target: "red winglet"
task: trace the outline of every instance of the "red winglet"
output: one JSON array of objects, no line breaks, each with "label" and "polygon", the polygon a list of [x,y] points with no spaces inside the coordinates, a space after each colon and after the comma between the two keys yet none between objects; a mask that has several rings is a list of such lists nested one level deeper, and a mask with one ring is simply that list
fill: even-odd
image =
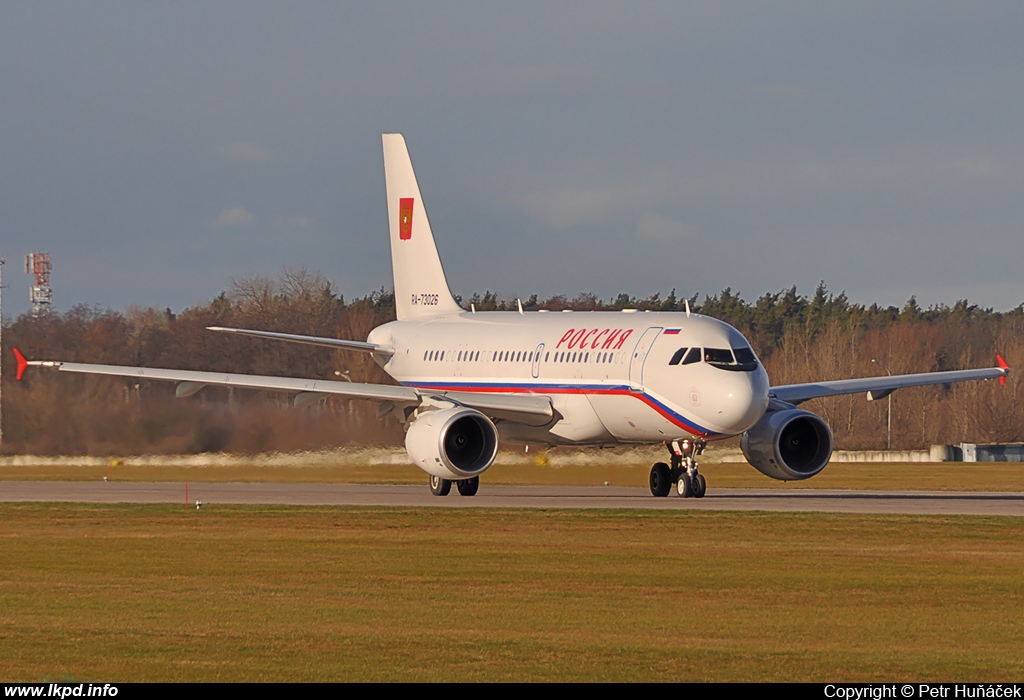
[{"label": "red winglet", "polygon": [[[1000,354],[997,354],[997,362],[1000,368],[1006,370],[1011,369],[1004,359]],[[1006,377],[1004,373],[1004,376],[1000,377],[1000,385],[1005,387]]]},{"label": "red winglet", "polygon": [[17,360],[17,366],[16,379],[21,380],[25,371],[28,366],[28,362],[19,350],[16,347],[12,348]]}]

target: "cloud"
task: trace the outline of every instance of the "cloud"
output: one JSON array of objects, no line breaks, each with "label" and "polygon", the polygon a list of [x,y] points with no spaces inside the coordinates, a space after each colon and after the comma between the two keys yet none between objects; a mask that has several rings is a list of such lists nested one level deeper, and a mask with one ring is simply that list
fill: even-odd
[{"label": "cloud", "polygon": [[219,146],[214,149],[215,152],[230,159],[246,163],[257,163],[266,161],[270,159],[270,153],[265,149],[255,144],[249,142],[239,141],[227,145]]},{"label": "cloud", "polygon": [[698,232],[697,227],[666,217],[647,212],[640,217],[635,231],[638,238],[651,241],[676,241],[686,238],[694,238]]},{"label": "cloud", "polygon": [[487,73],[485,87],[495,93],[504,96],[511,94],[522,96],[527,95],[556,95],[563,100],[565,96],[595,94],[602,91],[606,95],[609,90],[623,87],[627,82],[603,72],[559,65],[535,65],[514,66],[492,73]]},{"label": "cloud", "polygon": [[626,183],[618,185],[569,186],[546,188],[513,198],[513,202],[531,216],[556,229],[561,229],[582,224],[597,223],[626,212],[632,212],[661,201],[665,193],[664,185],[655,181],[650,183]]},{"label": "cloud", "polygon": [[274,226],[280,227],[301,228],[310,228],[313,226],[313,222],[310,218],[303,216],[295,216],[287,218],[276,217],[273,221]]},{"label": "cloud", "polygon": [[[509,198],[510,202],[531,217],[559,230],[583,224],[595,224],[630,215],[649,216],[645,212],[704,201],[742,203],[805,196],[830,196],[851,197],[870,192],[896,193],[906,197],[942,197],[969,187],[1005,187],[1007,183],[1024,184],[1024,171],[989,157],[957,158],[915,157],[909,153],[881,156],[815,160],[801,159],[770,161],[733,161],[699,173],[653,169],[619,182],[586,182],[598,173],[615,171],[615,166],[590,165],[591,174],[565,174],[547,173],[531,176],[531,183]],[[654,230],[653,218],[637,232]]]},{"label": "cloud", "polygon": [[242,206],[226,208],[221,211],[214,221],[215,227],[229,227],[249,225],[256,223],[256,217],[251,214]]}]

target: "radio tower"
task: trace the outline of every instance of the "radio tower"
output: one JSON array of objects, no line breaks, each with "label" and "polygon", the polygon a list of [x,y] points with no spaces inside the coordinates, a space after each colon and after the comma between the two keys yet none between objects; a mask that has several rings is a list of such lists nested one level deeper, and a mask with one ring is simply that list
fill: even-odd
[{"label": "radio tower", "polygon": [[[3,319],[2,306],[2,291],[3,287],[2,280],[2,275],[3,265],[6,263],[5,256],[0,255],[0,336],[2,336]],[[0,448],[3,444],[3,431],[2,408],[2,394],[0,394]],[[3,349],[2,342],[0,342],[0,387],[2,387],[2,365]]]},{"label": "radio tower", "polygon": [[30,300],[32,304],[32,314],[36,317],[48,313],[52,304],[52,290],[49,285],[49,277],[52,269],[50,252],[34,252],[26,256],[26,273],[35,276],[35,284],[30,289]]}]

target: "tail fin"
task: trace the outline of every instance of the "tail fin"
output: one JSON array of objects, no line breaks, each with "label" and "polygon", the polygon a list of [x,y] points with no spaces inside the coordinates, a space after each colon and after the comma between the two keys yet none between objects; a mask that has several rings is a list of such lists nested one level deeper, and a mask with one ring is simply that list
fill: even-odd
[{"label": "tail fin", "polygon": [[383,134],[383,145],[397,318],[400,320],[462,311],[450,292],[437,251],[404,138],[401,134]]}]

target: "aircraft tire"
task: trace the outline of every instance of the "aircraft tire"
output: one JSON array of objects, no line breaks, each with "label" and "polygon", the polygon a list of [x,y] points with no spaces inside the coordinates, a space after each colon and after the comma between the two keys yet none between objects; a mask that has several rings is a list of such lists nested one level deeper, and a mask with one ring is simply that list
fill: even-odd
[{"label": "aircraft tire", "polygon": [[671,471],[667,464],[659,462],[653,465],[650,473],[649,484],[652,495],[656,497],[665,497],[670,493],[672,484],[671,477]]},{"label": "aircraft tire", "polygon": [[680,497],[685,498],[690,497],[694,495],[694,487],[688,474],[684,473],[679,478],[677,482],[677,492]]},{"label": "aircraft tire", "polygon": [[479,476],[470,478],[457,481],[457,485],[458,491],[461,496],[475,496],[479,487]]},{"label": "aircraft tire", "polygon": [[437,476],[431,475],[429,478],[429,484],[431,493],[435,496],[447,496],[450,492],[452,483],[451,481]]},{"label": "aircraft tire", "polygon": [[693,498],[703,498],[706,493],[706,481],[703,475],[699,474],[695,477],[694,481]]}]

